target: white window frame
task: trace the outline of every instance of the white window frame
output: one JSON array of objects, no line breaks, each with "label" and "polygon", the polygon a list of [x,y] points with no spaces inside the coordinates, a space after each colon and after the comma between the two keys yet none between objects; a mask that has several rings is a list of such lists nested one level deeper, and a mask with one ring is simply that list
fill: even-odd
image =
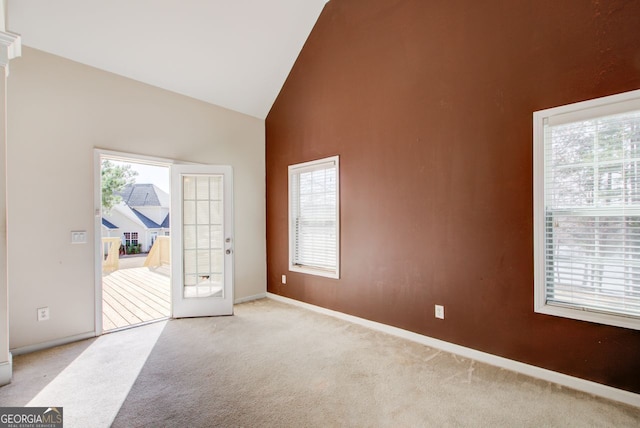
[{"label": "white window frame", "polygon": [[[131,245],[138,245],[139,243],[139,233],[137,232],[124,232],[124,243],[125,247]],[[133,243],[135,240],[135,244]],[[134,237],[135,234],[135,239]]]},{"label": "white window frame", "polygon": [[545,123],[556,124],[573,122],[611,115],[640,109],[640,90],[628,92],[534,112],[533,117],[533,149],[534,191],[534,310],[538,313],[633,329],[640,330],[640,319],[627,316],[593,311],[583,308],[561,306],[546,303],[545,263],[545,168],[544,131]]},{"label": "white window frame", "polygon": [[[321,276],[335,279],[339,279],[340,275],[340,179],[339,156],[334,156],[326,158],[288,166],[288,208],[289,242],[289,271]],[[293,193],[292,188],[295,177],[302,173],[324,168],[335,167],[336,171],[336,210],[335,214],[336,224],[336,246],[335,250],[336,258],[336,262],[335,269],[328,269],[316,266],[302,265],[294,263],[295,244],[296,240],[295,217],[293,214]]]}]

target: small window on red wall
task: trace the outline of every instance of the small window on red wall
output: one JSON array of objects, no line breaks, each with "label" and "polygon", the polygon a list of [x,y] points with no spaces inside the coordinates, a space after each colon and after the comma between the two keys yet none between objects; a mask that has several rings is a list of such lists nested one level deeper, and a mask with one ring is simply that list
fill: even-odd
[{"label": "small window on red wall", "polygon": [[339,278],[339,156],[289,166],[289,269],[293,271],[335,278]]}]

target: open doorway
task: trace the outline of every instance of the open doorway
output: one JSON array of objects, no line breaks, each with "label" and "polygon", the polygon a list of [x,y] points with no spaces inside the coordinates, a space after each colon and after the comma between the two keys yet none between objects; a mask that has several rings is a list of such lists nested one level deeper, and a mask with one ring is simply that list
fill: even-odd
[{"label": "open doorway", "polygon": [[107,332],[168,318],[171,314],[170,245],[171,226],[170,221],[170,177],[169,164],[139,158],[99,153],[101,207],[100,212],[100,241],[99,256],[101,261],[100,300],[97,306],[101,311],[98,331]]}]

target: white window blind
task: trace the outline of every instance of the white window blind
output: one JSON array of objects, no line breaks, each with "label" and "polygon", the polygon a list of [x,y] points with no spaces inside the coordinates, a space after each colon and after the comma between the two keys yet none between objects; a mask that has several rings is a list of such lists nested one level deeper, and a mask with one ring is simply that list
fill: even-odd
[{"label": "white window blind", "polygon": [[[628,111],[615,111],[610,103],[601,109],[595,108],[548,116],[542,119],[544,209],[539,218],[542,222],[542,258],[540,278],[536,278],[536,287],[541,287],[542,305],[587,313],[602,314],[604,318],[595,318],[585,315],[576,318],[639,328],[640,312],[640,107],[627,101],[626,105],[635,109]],[[615,318],[626,318],[630,321],[607,322]],[[569,117],[575,121],[557,120]]]},{"label": "white window blind", "polygon": [[289,197],[290,269],[294,271],[298,271],[337,278],[339,261],[339,215],[338,156],[326,159],[295,165],[289,167]]}]

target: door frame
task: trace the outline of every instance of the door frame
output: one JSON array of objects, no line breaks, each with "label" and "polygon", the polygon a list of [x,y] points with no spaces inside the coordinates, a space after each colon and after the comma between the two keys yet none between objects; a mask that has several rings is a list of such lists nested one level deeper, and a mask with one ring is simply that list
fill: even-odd
[{"label": "door frame", "polygon": [[171,159],[109,150],[98,148],[94,148],[94,257],[94,304],[95,308],[94,325],[94,332],[95,336],[99,336],[103,334],[103,325],[102,266],[102,220],[101,171],[101,158],[106,157],[116,160],[136,162],[168,167],[177,164],[194,164],[190,162],[183,162]]}]

